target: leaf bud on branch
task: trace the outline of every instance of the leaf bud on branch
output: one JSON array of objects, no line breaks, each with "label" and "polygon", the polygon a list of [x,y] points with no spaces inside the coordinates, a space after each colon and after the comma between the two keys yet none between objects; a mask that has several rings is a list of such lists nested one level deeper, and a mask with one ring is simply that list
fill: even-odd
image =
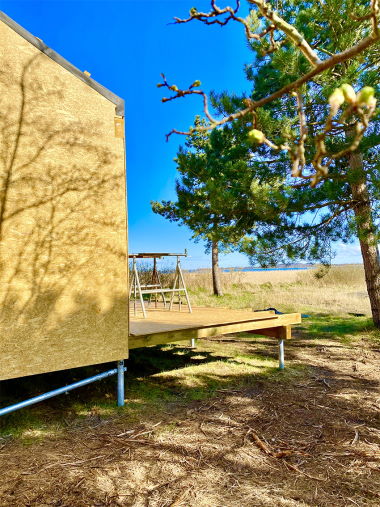
[{"label": "leaf bud on branch", "polygon": [[264,143],[266,138],[265,137],[264,133],[262,131],[255,129],[253,129],[248,132],[248,138],[251,143],[255,145],[258,144],[262,144]]},{"label": "leaf bud on branch", "polygon": [[356,94],[353,88],[350,84],[345,83],[340,87],[343,93],[345,99],[347,103],[351,104],[355,104],[357,99]]}]

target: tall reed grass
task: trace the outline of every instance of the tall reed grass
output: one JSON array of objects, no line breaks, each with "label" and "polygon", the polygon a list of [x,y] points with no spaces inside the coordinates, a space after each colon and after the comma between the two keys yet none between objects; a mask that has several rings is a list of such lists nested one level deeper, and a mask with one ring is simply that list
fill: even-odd
[{"label": "tall reed grass", "polygon": [[238,272],[221,273],[224,297],[217,297],[212,295],[212,285],[211,272],[205,271],[185,274],[186,283],[191,293],[191,298],[194,304],[200,306],[227,306],[237,308],[245,308],[262,309],[270,307],[274,307],[282,311],[301,311],[305,312],[318,311],[338,313],[358,313],[371,314],[366,290],[363,267],[359,265],[345,265],[343,266],[333,266],[327,270],[322,267],[306,270]]},{"label": "tall reed grass", "polygon": [[[221,276],[223,287],[226,290],[241,288],[245,289],[266,284],[276,285],[291,284],[321,287],[331,286],[360,287],[365,287],[364,271],[362,265],[345,265],[341,266],[332,266],[326,270],[323,266],[305,270],[261,271],[242,271],[222,272]],[[197,272],[189,272],[185,273],[185,277],[188,289],[196,291],[201,290],[212,291],[212,285],[211,270],[204,270]]]},{"label": "tall reed grass", "polygon": [[363,265],[344,265],[342,266],[332,266],[327,270],[323,267],[316,268],[311,270],[306,270],[298,273],[298,278],[299,283],[304,284],[316,283],[319,287],[334,286],[339,286],[352,287],[361,286],[365,287],[365,277]]},{"label": "tall reed grass", "polygon": [[[296,311],[304,312],[319,311],[331,313],[362,313],[370,315],[370,309],[368,297],[366,290],[363,267],[359,265],[341,265],[327,269],[322,266],[306,270],[266,271],[247,272],[237,271],[221,273],[224,296],[220,297],[214,296],[212,292],[212,283],[211,270],[204,270],[196,272],[184,272],[184,277],[193,305],[198,306],[264,309],[270,307],[276,308],[283,312]],[[168,264],[160,267],[161,284],[165,287],[171,287],[173,283],[175,266]],[[143,285],[151,283],[152,263],[138,263],[140,280]]]}]

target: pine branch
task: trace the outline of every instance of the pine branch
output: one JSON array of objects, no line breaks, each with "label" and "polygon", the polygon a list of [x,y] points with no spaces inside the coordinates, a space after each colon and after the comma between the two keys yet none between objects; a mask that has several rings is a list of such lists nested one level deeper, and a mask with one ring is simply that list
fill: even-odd
[{"label": "pine branch", "polygon": [[[312,186],[329,177],[329,166],[336,160],[356,150],[375,113],[376,99],[372,100],[371,104],[361,104],[354,100],[349,101],[348,106],[338,119],[334,118],[341,104],[334,108],[330,107],[330,113],[321,131],[314,140],[316,153],[311,163],[316,173],[304,175],[303,171],[306,164],[304,144],[309,136],[303,104],[302,91],[311,81],[328,70],[333,70],[337,65],[350,61],[380,41],[379,22],[380,0],[370,0],[370,13],[357,19],[361,21],[371,20],[371,33],[352,46],[336,54],[324,51],[329,56],[321,61],[314,49],[315,45],[309,44],[293,25],[288,23],[264,0],[249,0],[257,9],[257,13],[261,18],[261,26],[265,27],[258,33],[252,31],[249,17],[245,19],[238,16],[240,4],[238,0],[235,8],[229,7],[221,8],[212,0],[210,12],[200,12],[192,8],[187,19],[175,18],[176,23],[185,23],[196,20],[208,25],[213,24],[224,26],[233,20],[243,25],[247,39],[259,41],[269,35],[270,47],[266,55],[278,50],[281,44],[275,41],[274,32],[282,32],[286,37],[308,60],[313,67],[302,76],[272,93],[258,100],[244,99],[244,108],[217,120],[210,114],[208,95],[199,88],[200,82],[196,81],[186,89],[180,89],[175,85],[170,85],[164,75],[159,87],[165,87],[174,94],[161,100],[165,103],[191,94],[200,95],[203,101],[203,111],[210,124],[185,131],[173,129],[165,136],[168,141],[172,134],[191,135],[196,131],[208,131],[239,119],[247,117],[256,119],[256,110],[285,96],[294,94],[297,98],[297,108],[299,120],[299,134],[298,141],[294,140],[291,146],[287,143],[277,144],[270,140],[260,131],[253,129],[253,139],[259,144],[266,144],[270,149],[287,151],[292,161],[292,176],[309,180]],[[327,153],[325,142],[328,135],[332,135],[345,128],[345,123],[349,120],[354,122],[354,136],[350,145],[336,153]]]}]

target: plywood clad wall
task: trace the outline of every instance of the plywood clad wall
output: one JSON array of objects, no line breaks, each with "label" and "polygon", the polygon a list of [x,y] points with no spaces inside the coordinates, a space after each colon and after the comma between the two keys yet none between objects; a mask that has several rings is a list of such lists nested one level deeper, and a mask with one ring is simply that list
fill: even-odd
[{"label": "plywood clad wall", "polygon": [[124,140],[116,137],[114,127],[115,105],[42,53],[0,20],[0,176],[1,180],[0,209],[0,379],[16,377],[121,359],[128,356],[128,332]]}]

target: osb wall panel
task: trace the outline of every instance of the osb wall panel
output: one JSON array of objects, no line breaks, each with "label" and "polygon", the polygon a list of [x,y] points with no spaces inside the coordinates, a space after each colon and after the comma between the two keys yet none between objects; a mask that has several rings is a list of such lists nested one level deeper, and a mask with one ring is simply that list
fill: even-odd
[{"label": "osb wall panel", "polygon": [[126,255],[126,212],[124,174],[124,140],[115,137],[114,127],[115,107],[111,102],[47,57],[0,21],[0,176],[1,180],[0,211],[0,379],[16,377],[121,359],[128,355],[128,325]]}]

